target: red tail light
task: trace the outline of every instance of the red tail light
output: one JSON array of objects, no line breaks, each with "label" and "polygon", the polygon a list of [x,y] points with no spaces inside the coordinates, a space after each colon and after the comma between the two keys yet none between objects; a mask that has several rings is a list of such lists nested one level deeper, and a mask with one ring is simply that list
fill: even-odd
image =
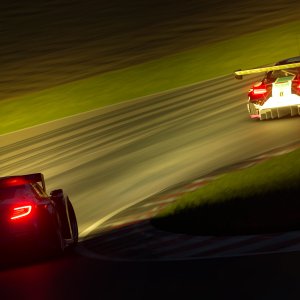
[{"label": "red tail light", "polygon": [[17,219],[22,218],[29,215],[30,214],[32,210],[32,206],[30,205],[25,205],[27,206],[22,206],[13,208],[13,211],[11,215],[10,219],[13,220]]},{"label": "red tail light", "polygon": [[260,88],[262,89],[253,89],[253,94],[257,95],[261,95],[267,93],[267,90],[264,88]]},{"label": "red tail light", "polygon": [[3,187],[10,186],[16,186],[26,184],[27,182],[24,178],[20,177],[13,177],[11,178],[6,178],[2,180],[1,179],[0,185],[5,186]]}]

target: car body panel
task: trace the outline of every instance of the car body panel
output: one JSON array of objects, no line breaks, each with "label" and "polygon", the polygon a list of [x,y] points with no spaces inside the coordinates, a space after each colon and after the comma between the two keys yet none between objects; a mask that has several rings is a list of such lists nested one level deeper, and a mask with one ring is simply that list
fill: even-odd
[{"label": "car body panel", "polygon": [[300,116],[300,56],[287,59],[277,62],[274,66],[270,67],[259,68],[242,71],[236,71],[234,76],[238,79],[242,79],[242,76],[245,75],[265,72],[265,75],[260,82],[255,83],[249,90],[248,97],[247,108],[251,119],[258,119],[263,120],[281,118],[287,116]]},{"label": "car body panel", "polygon": [[57,252],[63,252],[67,247],[75,245],[78,240],[78,231],[73,234],[69,225],[72,223],[73,227],[77,229],[77,221],[74,213],[71,220],[67,210],[67,205],[64,210],[58,208],[60,203],[65,204],[68,198],[68,206],[72,205],[67,196],[62,193],[59,198],[55,199],[47,194],[43,175],[39,173],[26,175],[10,176],[0,178],[0,241],[1,243],[0,252],[8,254],[13,254],[33,252],[37,254]]}]

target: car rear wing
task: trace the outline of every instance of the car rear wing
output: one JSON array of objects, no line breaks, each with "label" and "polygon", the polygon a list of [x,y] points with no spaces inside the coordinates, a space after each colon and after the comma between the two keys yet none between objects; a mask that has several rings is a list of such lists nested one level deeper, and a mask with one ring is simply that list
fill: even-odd
[{"label": "car rear wing", "polygon": [[0,177],[0,187],[12,186],[21,185],[29,183],[40,183],[44,191],[46,191],[44,176],[42,173],[32,173],[34,174],[19,175],[3,177]]},{"label": "car rear wing", "polygon": [[300,62],[296,63],[293,63],[289,64],[279,65],[267,67],[258,68],[246,70],[237,70],[234,72],[236,80],[237,79],[243,79],[243,75],[246,75],[260,73],[272,71],[277,70],[282,70],[287,69],[296,68],[300,67]]}]

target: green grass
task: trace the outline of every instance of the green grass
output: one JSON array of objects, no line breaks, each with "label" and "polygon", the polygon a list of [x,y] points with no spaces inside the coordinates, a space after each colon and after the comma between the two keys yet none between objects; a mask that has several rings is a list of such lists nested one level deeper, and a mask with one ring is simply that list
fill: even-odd
[{"label": "green grass", "polygon": [[47,89],[36,93],[24,95],[20,97],[2,100],[0,114],[1,119],[0,134],[2,134],[71,115],[155,93],[231,73],[236,69],[240,68],[244,69],[272,63],[281,59],[298,55],[298,45],[295,39],[299,31],[300,22],[298,21],[276,27],[245,35],[228,40],[208,45],[124,69]]},{"label": "green grass", "polygon": [[230,172],[222,175],[207,185],[192,192],[187,193],[165,208],[152,220],[154,225],[166,230],[196,234],[230,235],[235,234],[248,234],[265,232],[269,233],[290,230],[300,229],[300,200],[299,196],[300,188],[300,149],[284,155],[275,157],[246,169]]},{"label": "green grass", "polygon": [[[46,89],[34,93],[30,92],[14,98],[1,99],[0,115],[1,119],[0,134],[6,133],[60,118],[178,87],[195,83],[204,80],[232,73],[239,68],[245,69],[273,63],[284,58],[300,55],[299,51],[300,45],[299,34],[300,20],[278,26],[206,45],[134,66]],[[296,151],[287,155],[276,158],[243,171],[238,171],[226,174],[204,187],[177,200],[175,204],[168,207],[152,221],[155,225],[167,230],[200,234],[230,234],[249,233],[265,231],[270,232],[299,228],[300,208],[298,197],[299,189],[297,185],[300,178],[300,152]],[[62,48],[68,53],[58,58],[49,50],[47,55],[38,56],[36,60],[29,60],[22,64],[15,60],[15,66],[3,81],[14,82],[17,70],[24,67],[24,74],[32,77],[32,81],[20,81],[19,85],[14,86],[15,96],[25,90],[30,91],[37,87],[52,86],[61,80],[64,75],[80,70],[80,65],[73,65],[72,62],[83,61],[83,68],[86,60],[82,60],[85,55],[96,53],[97,61],[92,61],[89,74],[97,72],[96,64],[101,65],[103,57],[93,48],[86,48],[77,41],[86,41],[86,38],[77,40],[77,31],[74,41],[76,47],[67,40],[65,45],[56,41],[58,49]],[[16,44],[5,43],[12,60],[16,49],[8,48],[21,43],[18,39]],[[45,64],[45,69],[50,68],[51,72],[39,75],[36,70],[42,70]],[[33,47],[25,35],[22,45],[28,43]],[[52,70],[57,70],[57,77],[52,78]],[[119,54],[108,58],[113,62]],[[35,69],[35,64],[41,63],[41,68]],[[37,35],[33,35],[33,40],[38,43]],[[49,45],[45,43],[41,49],[46,49]],[[130,40],[124,38],[124,43],[128,41],[130,47]],[[123,60],[127,61],[128,57],[124,54]],[[89,36],[94,41],[94,33]],[[62,72],[66,65],[66,73]],[[72,24],[70,33],[74,30]],[[27,32],[32,34],[32,28]],[[50,48],[56,44],[50,43]],[[89,26],[94,27],[93,21]],[[156,40],[155,34],[151,39]],[[90,53],[86,49],[93,49]],[[83,56],[80,50],[85,51]],[[134,29],[136,24],[132,21]],[[137,55],[141,53],[132,51]],[[34,80],[39,82],[36,86]],[[5,95],[11,95],[8,91]]]}]

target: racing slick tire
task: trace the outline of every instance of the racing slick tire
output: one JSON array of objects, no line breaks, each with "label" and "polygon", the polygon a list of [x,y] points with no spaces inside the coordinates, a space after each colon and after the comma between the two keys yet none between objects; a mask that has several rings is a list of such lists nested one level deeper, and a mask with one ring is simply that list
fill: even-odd
[{"label": "racing slick tire", "polygon": [[248,111],[251,118],[254,118],[251,116],[258,115],[259,115],[259,111],[255,106],[253,102],[249,101],[247,105]]},{"label": "racing slick tire", "polygon": [[72,204],[67,195],[65,198],[61,192],[60,196],[53,199],[57,207],[58,212],[61,225],[61,230],[63,239],[68,240],[68,247],[66,248],[73,248],[77,245],[78,241],[78,226],[76,217],[74,209]]},{"label": "racing slick tire", "polygon": [[73,241],[72,244],[69,245],[69,249],[74,249],[75,247],[78,243],[78,235],[79,237],[78,230],[78,226],[75,212],[72,204],[68,197],[67,200],[67,206],[69,218],[70,226],[70,235]]},{"label": "racing slick tire", "polygon": [[53,251],[51,251],[50,256],[59,256],[63,255],[65,248],[65,243],[62,234],[61,230],[58,228],[57,227],[55,242],[53,246]]}]

